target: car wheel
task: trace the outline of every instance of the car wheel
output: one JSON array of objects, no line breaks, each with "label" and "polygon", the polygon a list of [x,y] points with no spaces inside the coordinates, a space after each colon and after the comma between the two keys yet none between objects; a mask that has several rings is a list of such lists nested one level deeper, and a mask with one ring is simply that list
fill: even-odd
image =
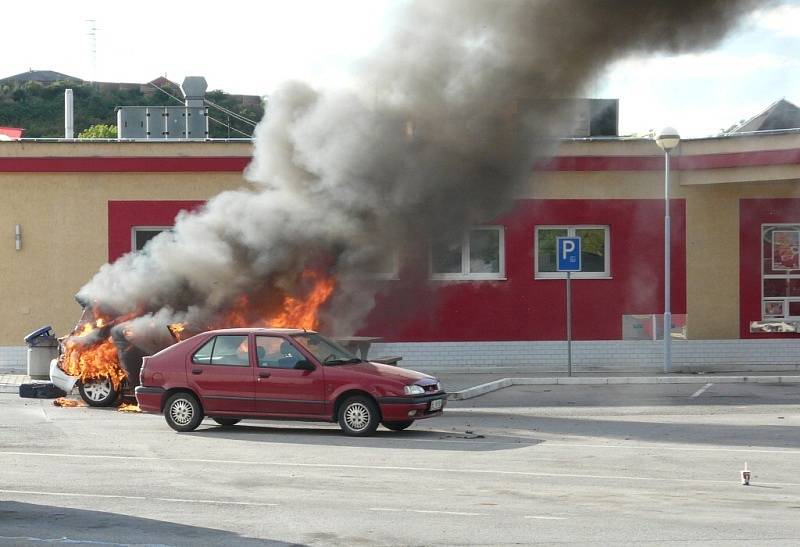
[{"label": "car wheel", "polygon": [[215,417],[211,419],[221,426],[225,427],[232,426],[236,424],[241,421],[240,419],[230,418]]},{"label": "car wheel", "polygon": [[382,422],[382,425],[388,429],[395,431],[400,431],[404,430],[414,423],[412,419],[408,421],[394,422]]},{"label": "car wheel", "polygon": [[180,392],[173,395],[168,399],[164,409],[164,416],[169,426],[175,430],[181,432],[187,432],[196,429],[200,424],[204,417],[203,410],[200,404],[194,395],[184,392]]},{"label": "car wheel", "polygon": [[379,424],[380,420],[379,412],[377,406],[370,398],[363,396],[354,396],[346,400],[340,407],[338,421],[341,428],[344,433],[351,436],[368,436],[375,432]]},{"label": "car wheel", "polygon": [[113,405],[120,395],[120,391],[115,390],[110,378],[99,378],[80,383],[79,388],[79,393],[81,397],[89,406],[96,407],[107,407]]}]

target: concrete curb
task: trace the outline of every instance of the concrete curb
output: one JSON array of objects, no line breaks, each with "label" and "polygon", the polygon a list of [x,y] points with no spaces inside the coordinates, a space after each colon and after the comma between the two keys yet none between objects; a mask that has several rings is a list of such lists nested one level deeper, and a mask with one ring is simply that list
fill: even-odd
[{"label": "concrete curb", "polygon": [[610,385],[633,384],[695,384],[718,383],[766,383],[789,384],[800,383],[800,375],[782,376],[728,376],[694,375],[692,376],[664,376],[642,377],[559,377],[529,378],[505,378],[447,394],[448,398],[454,400],[464,400],[474,398],[498,390],[516,385]]}]

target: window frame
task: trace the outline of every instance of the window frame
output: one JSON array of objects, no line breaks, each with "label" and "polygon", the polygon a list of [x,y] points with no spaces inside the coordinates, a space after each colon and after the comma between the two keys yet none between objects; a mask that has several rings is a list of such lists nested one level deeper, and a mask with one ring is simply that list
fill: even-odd
[{"label": "window frame", "polygon": [[[168,231],[172,231],[174,228],[174,226],[137,226],[131,226],[131,252],[142,252],[144,248],[140,249],[136,249],[136,236],[137,232],[152,231],[158,230],[161,232]],[[158,233],[157,235],[152,237],[157,237]]]},{"label": "window frame", "polygon": [[541,225],[536,225],[534,229],[534,279],[566,279],[566,272],[539,272],[539,230],[567,230],[566,237],[576,237],[576,230],[595,229],[600,229],[604,230],[604,271],[600,272],[571,272],[571,279],[613,279],[611,271],[611,232],[610,225],[592,224],[566,224],[554,225],[545,224]]},{"label": "window frame", "polygon": [[[433,245],[429,243],[428,254],[428,267],[429,279],[437,281],[476,281],[507,280],[506,274],[505,257],[505,226],[501,225],[477,225],[469,228],[463,233],[461,244],[461,272],[457,273],[435,273],[433,270]],[[470,232],[480,230],[493,230],[498,233],[499,243],[499,272],[477,272],[473,273],[469,272],[470,252]]]},{"label": "window frame", "polygon": [[396,281],[400,279],[399,275],[400,263],[400,253],[398,249],[394,249],[389,251],[391,254],[392,272],[369,272],[360,270],[355,272],[345,272],[344,275],[347,279],[361,280],[366,281],[379,280]]},{"label": "window frame", "polygon": [[[781,228],[792,228],[796,231],[800,232],[800,222],[793,223],[762,223],[760,226],[760,244],[759,248],[760,276],[760,299],[761,321],[795,321],[800,320],[800,315],[790,315],[791,308],[790,303],[795,303],[800,302],[800,296],[766,297],[764,293],[765,280],[769,279],[788,280],[800,280],[800,269],[787,269],[785,274],[765,274],[765,232],[769,229],[780,231]],[[767,303],[781,303],[783,311],[783,315],[767,315],[766,311]],[[773,245],[772,240],[769,245]],[[772,255],[772,249],[769,254]]]}]

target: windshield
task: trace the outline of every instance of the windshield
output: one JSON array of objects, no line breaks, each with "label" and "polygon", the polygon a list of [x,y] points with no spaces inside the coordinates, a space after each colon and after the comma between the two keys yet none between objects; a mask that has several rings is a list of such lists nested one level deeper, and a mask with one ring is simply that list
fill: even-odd
[{"label": "windshield", "polygon": [[336,364],[361,362],[361,360],[334,341],[315,333],[305,333],[292,336],[292,338],[299,343],[312,354],[321,363],[329,365]]}]

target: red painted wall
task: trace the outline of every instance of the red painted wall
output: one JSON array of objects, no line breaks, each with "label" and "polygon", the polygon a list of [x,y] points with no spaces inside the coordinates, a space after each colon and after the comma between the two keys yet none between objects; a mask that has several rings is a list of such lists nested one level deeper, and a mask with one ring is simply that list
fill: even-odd
[{"label": "red painted wall", "polygon": [[775,223],[800,223],[800,199],[787,199],[741,199],[739,203],[740,231],[740,338],[796,338],[798,334],[786,333],[751,333],[749,329],[750,321],[761,320],[761,225]]},{"label": "red painted wall", "polygon": [[182,210],[192,210],[204,205],[203,201],[191,200],[193,201],[108,201],[108,261],[112,262],[132,250],[132,228],[136,226],[173,226],[176,215]]},{"label": "red painted wall", "polygon": [[[573,335],[575,340],[612,340],[621,338],[623,314],[663,313],[663,200],[520,200],[511,212],[492,224],[506,225],[506,281],[456,282],[428,281],[425,261],[401,265],[400,280],[386,282],[388,290],[381,294],[361,333],[382,336],[388,341],[480,341],[503,340],[565,340],[565,280],[534,280],[534,235],[536,225],[559,225],[598,224],[610,226],[611,250],[611,279],[581,279],[573,281]],[[685,200],[672,200],[670,206],[672,221],[672,313],[681,314],[686,311],[685,252]],[[427,251],[419,249],[421,256]]]},{"label": "red painted wall", "polygon": [[[565,336],[565,280],[534,280],[534,235],[536,225],[564,225],[597,224],[610,226],[612,279],[573,279],[573,335],[575,340],[612,340],[621,338],[622,314],[657,313],[663,310],[663,200],[519,200],[512,211],[491,223],[505,225],[506,281],[429,281],[426,244],[420,244],[401,265],[400,280],[382,282],[383,288],[362,332],[391,341],[563,340]],[[109,201],[109,261],[131,251],[131,229],[135,226],[172,225],[179,210],[198,208],[203,201]],[[685,201],[672,199],[672,312],[678,314],[685,313]]]}]

